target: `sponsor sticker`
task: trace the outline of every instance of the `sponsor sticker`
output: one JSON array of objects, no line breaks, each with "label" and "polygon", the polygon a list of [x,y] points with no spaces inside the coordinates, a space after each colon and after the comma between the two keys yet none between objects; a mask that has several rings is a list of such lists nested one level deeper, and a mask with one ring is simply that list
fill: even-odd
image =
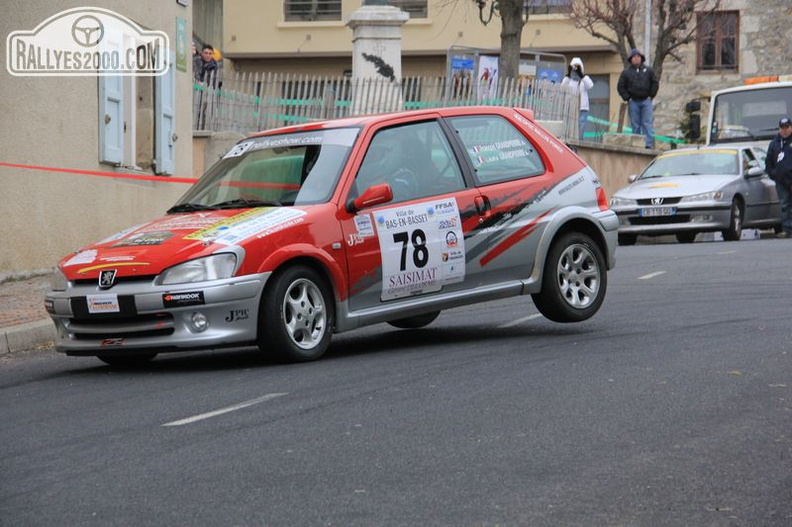
[{"label": "sponsor sticker", "polygon": [[145,233],[138,233],[121,240],[110,247],[144,246],[153,246],[160,245],[173,236],[173,232],[163,231],[157,231],[159,232]]},{"label": "sponsor sticker", "polygon": [[376,215],[377,230],[382,261],[383,277],[381,299],[387,300],[439,291],[445,285],[462,281],[465,275],[464,240],[458,207],[455,198],[419,203],[379,211]]},{"label": "sponsor sticker", "polygon": [[195,292],[184,292],[163,294],[162,297],[164,307],[182,307],[196,305],[201,305],[205,304],[204,295],[203,291],[197,291]]},{"label": "sponsor sticker", "polygon": [[118,298],[116,294],[99,294],[97,295],[87,295],[86,298],[88,309],[89,314],[115,313],[120,313],[120,308]]},{"label": "sponsor sticker", "polygon": [[64,266],[68,266],[86,264],[94,262],[96,258],[97,254],[97,250],[92,249],[92,250],[83,251],[79,252],[66,262],[65,261]]}]

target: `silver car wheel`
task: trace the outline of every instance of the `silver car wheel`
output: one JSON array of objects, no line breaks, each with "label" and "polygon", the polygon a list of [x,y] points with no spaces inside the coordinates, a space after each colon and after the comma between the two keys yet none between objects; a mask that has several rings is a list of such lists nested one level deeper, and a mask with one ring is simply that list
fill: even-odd
[{"label": "silver car wheel", "polygon": [[286,331],[294,344],[303,349],[311,349],[320,344],[327,328],[327,319],[326,312],[321,291],[317,285],[309,280],[302,278],[290,283],[284,298],[282,308],[282,320]]},{"label": "silver car wheel", "polygon": [[599,287],[599,280],[600,272],[596,258],[589,248],[581,244],[575,244],[567,247],[562,254],[558,262],[557,271],[558,284],[562,296],[570,306],[580,309],[588,306],[596,299]]}]

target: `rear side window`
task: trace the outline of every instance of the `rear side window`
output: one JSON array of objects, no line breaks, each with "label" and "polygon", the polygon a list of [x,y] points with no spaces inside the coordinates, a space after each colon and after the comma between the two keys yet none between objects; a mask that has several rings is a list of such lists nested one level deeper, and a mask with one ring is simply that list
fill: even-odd
[{"label": "rear side window", "polygon": [[485,185],[544,174],[545,168],[541,158],[534,147],[512,124],[502,117],[494,115],[451,118],[449,122],[457,132],[474,167],[478,185]]}]

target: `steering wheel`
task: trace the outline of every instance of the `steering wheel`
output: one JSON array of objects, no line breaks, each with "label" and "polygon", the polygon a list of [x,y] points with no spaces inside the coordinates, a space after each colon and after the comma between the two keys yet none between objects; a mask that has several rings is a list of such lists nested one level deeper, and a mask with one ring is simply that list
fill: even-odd
[{"label": "steering wheel", "polygon": [[419,187],[418,178],[416,174],[412,170],[405,168],[401,168],[389,178],[394,197],[394,201],[402,201],[414,198],[417,196]]}]

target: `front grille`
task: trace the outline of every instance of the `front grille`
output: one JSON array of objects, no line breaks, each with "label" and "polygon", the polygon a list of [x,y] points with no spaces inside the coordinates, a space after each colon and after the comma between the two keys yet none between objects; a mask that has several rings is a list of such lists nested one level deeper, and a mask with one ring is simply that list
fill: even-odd
[{"label": "front grille", "polygon": [[[138,283],[142,282],[149,283],[153,282],[157,275],[141,275],[143,276],[138,276],[116,277],[114,283],[116,285],[123,283]],[[73,281],[75,285],[89,285],[98,286],[98,278],[90,278],[88,279],[78,279]]]},{"label": "front grille", "polygon": [[[672,205],[677,204],[681,201],[681,197],[670,197],[666,198],[662,198],[662,204],[658,205]],[[637,199],[638,205],[645,206],[657,206],[658,204],[652,202],[653,197],[646,199]]]},{"label": "front grille", "polygon": [[655,225],[661,225],[683,223],[690,222],[691,216],[689,215],[674,215],[672,216],[639,217],[629,218],[630,225],[638,226]]},{"label": "front grille", "polygon": [[77,340],[97,340],[125,338],[143,338],[173,335],[175,328],[174,317],[168,313],[159,313],[151,315],[138,315],[125,318],[123,320],[102,318],[77,318],[69,320],[66,326],[67,331]]}]

